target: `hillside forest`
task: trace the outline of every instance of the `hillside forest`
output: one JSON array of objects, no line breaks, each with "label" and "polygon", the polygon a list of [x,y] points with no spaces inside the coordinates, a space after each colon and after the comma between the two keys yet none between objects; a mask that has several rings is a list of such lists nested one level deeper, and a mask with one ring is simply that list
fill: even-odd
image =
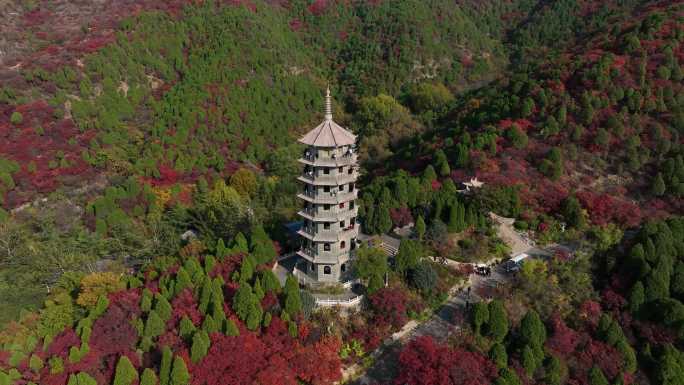
[{"label": "hillside forest", "polygon": [[[480,294],[493,299],[472,305],[459,316],[460,330],[443,342],[424,335],[400,347],[396,369],[382,384],[611,385],[684,384],[684,103],[684,1],[611,0],[297,0],[113,1],[12,0],[0,3],[5,20],[0,31],[0,385],[96,385],[331,384],[342,379],[342,369],[373,366],[372,352],[409,321],[424,322],[447,301],[449,289],[467,281],[471,270],[438,261],[477,263],[508,258],[510,250],[489,213],[514,219],[514,228],[540,245],[571,245],[572,251],[526,262],[506,287]],[[278,256],[294,249],[284,225],[297,219],[301,147],[296,140],[323,119],[323,92],[329,86],[334,97],[334,120],[357,134],[361,169],[359,211],[364,234],[379,235],[410,225],[415,236],[403,239],[393,259],[374,247],[361,247],[353,269],[366,286],[361,308],[346,316],[337,309],[317,308],[309,287],[301,287],[292,275],[281,282],[272,270]],[[484,185],[469,194],[462,193],[464,183],[475,177]]]}]

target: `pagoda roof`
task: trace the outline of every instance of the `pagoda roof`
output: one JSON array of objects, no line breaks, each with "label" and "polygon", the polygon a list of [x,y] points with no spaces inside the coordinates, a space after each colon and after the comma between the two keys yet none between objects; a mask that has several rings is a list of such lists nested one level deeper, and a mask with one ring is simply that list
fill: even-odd
[{"label": "pagoda roof", "polygon": [[344,128],[333,121],[332,116],[332,101],[329,88],[327,88],[325,98],[325,119],[322,123],[299,139],[299,142],[308,145],[318,147],[336,147],[349,145],[353,145],[356,141],[356,136]]},{"label": "pagoda roof", "polygon": [[326,120],[303,136],[299,140],[300,143],[317,147],[338,147],[348,145],[353,145],[356,141],[356,136],[341,126],[336,123],[331,119],[326,119]]}]

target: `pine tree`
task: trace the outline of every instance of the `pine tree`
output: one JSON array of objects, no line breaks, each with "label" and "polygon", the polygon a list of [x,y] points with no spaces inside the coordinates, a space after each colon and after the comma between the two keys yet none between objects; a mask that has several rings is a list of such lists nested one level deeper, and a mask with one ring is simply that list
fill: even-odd
[{"label": "pine tree", "polygon": [[299,289],[299,285],[296,279],[293,275],[288,275],[286,280],[284,292],[285,296],[285,310],[291,317],[295,317],[299,313],[301,312],[302,306],[301,298]]},{"label": "pine tree", "polygon": [[195,325],[192,322],[192,321],[185,316],[184,315],[180,322],[179,329],[179,333],[182,338],[186,340],[187,340],[195,333],[196,329]]},{"label": "pine tree", "polygon": [[172,309],[170,304],[164,296],[157,294],[155,297],[156,301],[154,309],[162,320],[166,321],[171,317]]},{"label": "pine tree", "polygon": [[272,292],[277,293],[281,290],[281,286],[279,281],[275,274],[274,274],[272,270],[268,269],[261,272],[261,283],[265,292]]},{"label": "pine tree", "polygon": [[388,233],[392,228],[392,222],[390,214],[389,207],[387,203],[381,202],[378,208],[378,211],[376,215],[376,229],[378,233]]},{"label": "pine tree", "polygon": [[393,194],[394,192],[394,197],[399,204],[400,205],[407,205],[408,201],[408,189],[406,179],[402,177],[395,180]]},{"label": "pine tree", "polygon": [[160,374],[159,372],[160,385],[169,385],[170,383],[173,354],[171,350],[167,345],[162,348],[162,358],[160,366]]},{"label": "pine tree", "polygon": [[[88,374],[84,372],[80,372],[77,374],[71,374],[67,385],[97,385],[97,381]],[[0,375],[0,384],[4,385],[2,381],[1,374]],[[8,381],[7,385],[11,384]],[[140,384],[143,385],[145,384]]]},{"label": "pine tree", "polygon": [[546,329],[537,312],[533,310],[529,310],[523,318],[520,325],[520,336],[522,340],[522,344],[526,345],[530,344],[537,347],[542,347],[546,339]]},{"label": "pine tree", "polygon": [[270,326],[272,320],[272,316],[270,312],[266,312],[263,317],[262,324],[263,327],[266,328]]},{"label": "pine tree", "polygon": [[420,243],[409,239],[402,239],[399,248],[398,252],[395,258],[397,271],[405,277],[407,276],[409,272],[417,266],[421,256],[422,252]]},{"label": "pine tree", "polygon": [[226,323],[226,329],[225,334],[229,336],[238,336],[239,334],[239,329],[238,329],[236,324],[235,323],[232,319],[229,319]]},{"label": "pine tree", "polygon": [[221,238],[219,238],[215,249],[216,256],[220,259],[222,259],[227,255],[229,250],[226,248],[224,240]]},{"label": "pine tree", "polygon": [[251,305],[253,301],[253,296],[252,289],[250,285],[246,283],[242,283],[236,292],[233,298],[233,309],[237,315],[241,320],[245,320],[249,313]]},{"label": "pine tree", "polygon": [[113,385],[130,385],[138,379],[138,374],[136,370],[133,366],[129,359],[125,356],[121,356],[117,364],[115,374]]},{"label": "pine tree", "polygon": [[141,376],[140,381],[140,385],[157,385],[158,381],[157,377],[155,373],[152,369],[148,368],[145,368]]},{"label": "pine tree", "polygon": [[176,356],[173,361],[173,365],[170,377],[169,385],[188,385],[190,378],[185,361],[179,356]]},{"label": "pine tree", "polygon": [[538,366],[538,362],[534,353],[530,346],[524,346],[522,353],[522,364],[525,371],[529,377],[532,377]]},{"label": "pine tree", "polygon": [[590,370],[589,377],[590,381],[590,385],[609,385],[609,383],[605,376],[601,370],[601,369],[596,366],[595,366]]},{"label": "pine tree", "polygon": [[487,322],[489,318],[489,310],[487,304],[479,302],[474,304],[472,312],[472,319],[473,325],[475,329],[475,333],[479,335],[480,334],[481,326]]},{"label": "pine tree", "polygon": [[515,371],[510,369],[506,367],[506,368],[501,369],[500,375],[494,384],[497,385],[522,385],[522,383]]},{"label": "pine tree", "polygon": [[219,330],[219,326],[218,324],[211,315],[207,315],[204,319],[201,329],[208,333],[213,333],[218,331]]},{"label": "pine tree", "polygon": [[194,334],[192,341],[191,350],[191,359],[193,363],[197,363],[206,356],[210,346],[210,340],[208,335],[206,331],[200,330]]},{"label": "pine tree", "polygon": [[205,316],[211,299],[213,289],[212,280],[208,278],[204,280],[200,294],[198,309]]},{"label": "pine tree", "polygon": [[508,366],[508,357],[505,346],[500,343],[495,343],[490,350],[489,356],[495,364],[496,364],[498,368],[504,368]]},{"label": "pine tree", "polygon": [[432,182],[433,181],[437,179],[437,174],[435,171],[434,167],[430,164],[425,169],[422,176],[423,184],[431,184]]},{"label": "pine tree", "polygon": [[503,303],[499,300],[494,300],[488,304],[489,312],[489,319],[487,325],[487,333],[492,337],[494,341],[502,342],[506,336],[509,328],[508,319]]},{"label": "pine tree", "polygon": [[559,359],[555,356],[551,356],[548,362],[548,364],[545,370],[546,375],[545,379],[547,385],[560,385],[562,381],[561,374],[562,376],[562,365]]},{"label": "pine tree", "polygon": [[184,289],[192,286],[192,281],[188,272],[182,265],[178,271],[176,275],[176,282],[174,288],[176,296]]},{"label": "pine tree", "polygon": [[262,288],[261,282],[259,278],[257,277],[254,284],[254,293],[256,297],[256,298],[260,300],[264,298],[265,294],[263,289]]},{"label": "pine tree", "polygon": [[145,288],[142,293],[140,307],[143,312],[148,312],[150,311],[152,307],[152,303],[153,295],[151,291],[149,289]]},{"label": "pine tree", "polygon": [[460,229],[460,224],[457,222],[459,221],[458,212],[459,211],[457,202],[455,203],[450,206],[450,208],[447,227],[449,232],[453,233],[459,231]]},{"label": "pine tree", "polygon": [[263,314],[263,310],[260,304],[254,296],[255,300],[251,304],[245,323],[248,329],[253,331],[258,329],[261,325]]},{"label": "pine tree", "polygon": [[248,243],[246,238],[243,234],[242,232],[238,232],[233,241],[233,243],[231,247],[231,253],[248,253],[249,249],[248,247]]},{"label": "pine tree", "polygon": [[581,206],[578,200],[574,196],[570,196],[564,201],[563,210],[563,214],[569,225],[581,230],[586,226],[586,218]]},{"label": "pine tree", "polygon": [[254,274],[257,265],[256,261],[253,256],[247,255],[243,260],[240,269],[240,282],[247,282],[251,280]]},{"label": "pine tree", "polygon": [[216,260],[214,256],[210,255],[205,256],[204,265],[204,272],[207,276],[208,275],[212,272],[216,264]]},{"label": "pine tree", "polygon": [[652,193],[657,196],[663,196],[666,190],[665,182],[664,182],[662,174],[659,172],[656,176],[653,182],[652,189]]},{"label": "pine tree", "polygon": [[158,314],[156,310],[152,310],[148,315],[147,322],[146,320],[143,336],[150,338],[154,338],[161,335],[166,329],[165,323]]},{"label": "pine tree", "polygon": [[417,234],[419,239],[422,240],[425,234],[426,230],[426,225],[422,216],[423,215],[419,215],[416,221],[415,228]]}]

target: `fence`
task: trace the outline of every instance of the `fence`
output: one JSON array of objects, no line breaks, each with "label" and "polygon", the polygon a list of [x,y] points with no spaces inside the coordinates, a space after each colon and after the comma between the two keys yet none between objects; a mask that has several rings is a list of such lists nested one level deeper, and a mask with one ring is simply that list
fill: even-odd
[{"label": "fence", "polygon": [[347,299],[322,298],[316,298],[316,305],[322,307],[340,306],[345,307],[351,307],[356,306],[361,303],[362,299],[363,299],[363,295],[357,295],[357,296]]}]

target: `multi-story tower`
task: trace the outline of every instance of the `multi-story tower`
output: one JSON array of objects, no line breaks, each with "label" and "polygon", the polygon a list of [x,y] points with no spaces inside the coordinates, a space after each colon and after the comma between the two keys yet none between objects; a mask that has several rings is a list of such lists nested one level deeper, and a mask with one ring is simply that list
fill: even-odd
[{"label": "multi-story tower", "polygon": [[299,162],[304,164],[303,174],[297,179],[303,183],[303,189],[298,197],[304,201],[304,208],[298,213],[305,221],[299,233],[302,240],[302,246],[298,253],[306,262],[305,273],[309,278],[322,283],[345,281],[350,271],[349,261],[353,257],[359,227],[357,223],[358,208],[356,201],[358,194],[356,187],[356,180],[358,176],[357,157],[354,150],[356,136],[333,121],[330,92],[328,88],[325,99],[325,120],[318,126],[299,139],[299,142],[307,146]]}]

